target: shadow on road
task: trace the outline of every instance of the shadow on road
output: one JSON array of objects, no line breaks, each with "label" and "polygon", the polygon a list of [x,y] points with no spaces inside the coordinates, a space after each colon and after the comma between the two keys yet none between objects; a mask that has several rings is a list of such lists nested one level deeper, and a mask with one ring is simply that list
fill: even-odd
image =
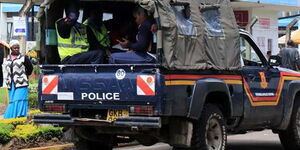
[{"label": "shadow on road", "polygon": [[256,143],[242,142],[238,143],[234,142],[236,143],[228,143],[227,150],[284,150],[284,148],[280,145],[282,144],[276,143]]}]

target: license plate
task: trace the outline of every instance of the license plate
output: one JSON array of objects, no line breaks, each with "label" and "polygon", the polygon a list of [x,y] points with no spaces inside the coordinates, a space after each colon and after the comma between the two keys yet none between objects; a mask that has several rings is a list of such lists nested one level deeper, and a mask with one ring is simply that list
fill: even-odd
[{"label": "license plate", "polygon": [[119,117],[123,117],[121,116],[125,117],[129,116],[129,114],[128,110],[121,110],[109,109],[107,112],[107,119],[105,120],[109,121],[113,121],[117,119]]}]

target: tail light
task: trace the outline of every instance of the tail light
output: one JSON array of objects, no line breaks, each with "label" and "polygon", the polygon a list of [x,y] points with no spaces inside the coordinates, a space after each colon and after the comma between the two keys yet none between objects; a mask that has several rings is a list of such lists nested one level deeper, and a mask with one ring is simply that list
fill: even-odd
[{"label": "tail light", "polygon": [[153,106],[131,106],[130,109],[130,114],[133,115],[146,115],[150,116],[154,115],[154,111]]},{"label": "tail light", "polygon": [[54,112],[61,113],[65,111],[65,105],[63,104],[44,104],[44,111],[49,112]]}]

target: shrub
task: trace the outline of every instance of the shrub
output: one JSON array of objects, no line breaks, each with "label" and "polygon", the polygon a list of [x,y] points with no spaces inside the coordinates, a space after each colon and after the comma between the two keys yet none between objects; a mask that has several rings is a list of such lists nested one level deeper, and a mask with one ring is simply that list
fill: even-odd
[{"label": "shrub", "polygon": [[46,140],[50,140],[55,137],[58,138],[62,137],[63,132],[62,129],[64,128],[60,127],[46,126],[42,127],[38,130],[40,130],[39,134],[42,138]]},{"label": "shrub", "polygon": [[38,79],[36,78],[30,78],[29,83],[30,81],[29,86],[29,91],[28,100],[29,106],[32,110],[32,108],[37,108],[38,104]]},{"label": "shrub", "polygon": [[31,117],[37,114],[41,114],[42,112],[41,111],[37,109],[32,109],[34,110],[29,110],[28,115],[30,117]]},{"label": "shrub", "polygon": [[5,144],[11,140],[10,132],[11,133],[13,131],[14,127],[12,124],[0,124],[0,144]]},{"label": "shrub", "polygon": [[27,124],[29,125],[18,125],[14,131],[10,133],[11,138],[12,137],[15,137],[19,139],[23,139],[26,140],[36,138],[39,132],[39,131],[38,127],[32,124]]},{"label": "shrub", "polygon": [[36,93],[29,93],[28,99],[29,107],[32,108],[38,108],[38,94]]},{"label": "shrub", "polygon": [[0,119],[0,124],[11,124],[15,126],[20,125],[22,125],[26,123],[27,119],[26,117],[21,117],[19,118],[4,119]]}]

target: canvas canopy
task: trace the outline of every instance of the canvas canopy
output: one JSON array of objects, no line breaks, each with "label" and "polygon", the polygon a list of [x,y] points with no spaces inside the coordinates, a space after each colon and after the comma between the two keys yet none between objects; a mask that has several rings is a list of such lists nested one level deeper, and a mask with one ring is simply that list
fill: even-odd
[{"label": "canvas canopy", "polygon": [[157,3],[159,16],[161,21],[162,30],[163,50],[161,51],[162,57],[162,65],[167,68],[173,70],[195,70],[204,69],[227,70],[236,70],[241,68],[240,59],[239,32],[233,11],[228,0],[178,0],[173,3],[169,0],[158,0]]},{"label": "canvas canopy", "polygon": [[[236,70],[241,68],[240,60],[239,33],[234,14],[229,0],[80,0],[83,1],[101,1],[132,2],[137,3],[148,10],[155,13],[154,18],[155,16],[159,20],[158,24],[160,28],[157,35],[158,54],[158,58],[163,67],[172,70],[200,70],[204,69],[225,70]],[[56,0],[45,0],[45,2],[41,5],[40,16],[44,13],[44,8]]]}]

